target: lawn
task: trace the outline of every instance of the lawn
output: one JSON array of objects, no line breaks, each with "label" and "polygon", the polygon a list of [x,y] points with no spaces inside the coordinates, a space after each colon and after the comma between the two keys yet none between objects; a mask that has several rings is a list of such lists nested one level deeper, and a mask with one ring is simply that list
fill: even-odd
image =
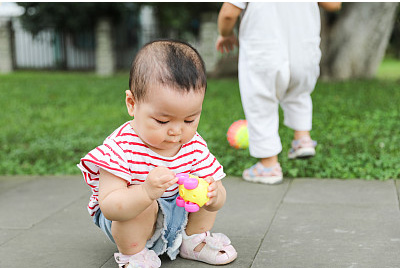
[{"label": "lawn", "polygon": [[[109,78],[101,78],[89,73],[33,72],[16,72],[12,74],[0,76],[0,106],[2,110],[0,118],[0,174],[79,174],[76,165],[82,156],[99,144],[117,127],[129,119],[124,102],[124,92],[128,84],[128,74],[119,74]],[[280,133],[283,144],[283,150],[279,157],[285,177],[350,178],[379,179],[400,178],[399,148],[400,144],[400,114],[398,106],[400,95],[400,81],[395,79],[395,71],[392,71],[390,79],[379,79],[367,81],[353,81],[334,83],[319,82],[313,94],[314,112],[312,137],[318,141],[317,154],[313,159],[289,161],[287,155],[292,137],[292,131],[281,124]],[[228,79],[214,80],[210,79],[208,85],[208,89],[198,132],[206,139],[211,150],[223,165],[228,175],[240,176],[243,169],[255,163],[256,159],[250,157],[247,150],[236,150],[230,147],[226,140],[226,130],[232,122],[244,117],[241,105],[237,79]],[[398,65],[391,63],[389,69],[400,70]],[[386,70],[377,74],[381,75],[390,72]]]}]

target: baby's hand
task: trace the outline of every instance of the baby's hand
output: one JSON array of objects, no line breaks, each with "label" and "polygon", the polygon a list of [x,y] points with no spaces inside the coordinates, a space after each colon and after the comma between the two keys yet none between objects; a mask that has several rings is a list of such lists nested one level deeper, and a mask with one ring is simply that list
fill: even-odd
[{"label": "baby's hand", "polygon": [[211,176],[205,178],[205,180],[209,183],[207,196],[209,199],[209,201],[204,205],[209,206],[215,204],[218,200],[218,185],[219,183],[214,180],[213,177],[209,177]]},{"label": "baby's hand", "polygon": [[142,185],[151,200],[155,200],[161,197],[165,191],[167,189],[178,181],[178,178],[176,178],[175,173],[169,169],[165,167],[159,166],[150,171],[145,181]]},{"label": "baby's hand", "polygon": [[230,36],[224,37],[220,35],[217,40],[216,43],[216,49],[223,54],[224,52],[228,53],[233,50],[235,45],[238,46],[238,41],[235,35],[233,34]]}]

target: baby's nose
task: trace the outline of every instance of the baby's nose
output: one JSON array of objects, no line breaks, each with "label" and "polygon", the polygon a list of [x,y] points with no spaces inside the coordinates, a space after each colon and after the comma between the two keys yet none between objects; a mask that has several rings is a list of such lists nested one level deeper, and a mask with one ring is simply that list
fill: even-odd
[{"label": "baby's nose", "polygon": [[181,133],[181,129],[178,127],[174,127],[176,128],[172,128],[168,130],[168,135],[173,136],[180,135]]}]

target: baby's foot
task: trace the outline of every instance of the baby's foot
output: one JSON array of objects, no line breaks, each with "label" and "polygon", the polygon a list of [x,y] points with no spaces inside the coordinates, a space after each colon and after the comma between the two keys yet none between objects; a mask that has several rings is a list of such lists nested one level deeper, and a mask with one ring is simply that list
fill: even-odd
[{"label": "baby's foot", "polygon": [[120,253],[115,253],[114,256],[115,260],[120,268],[159,268],[161,265],[161,261],[157,255],[153,250],[149,250],[145,247],[143,250],[136,254],[132,255],[124,255]]},{"label": "baby's foot", "polygon": [[258,162],[258,163],[247,169],[243,171],[243,179],[250,182],[256,182],[266,184],[278,184],[282,182],[283,181],[283,177],[282,170],[279,163],[278,163],[271,167],[266,167],[261,164],[261,162]]},{"label": "baby's foot", "polygon": [[212,233],[208,232],[187,236],[184,232],[182,244],[180,248],[180,256],[183,258],[195,260],[204,262],[210,264],[217,265],[221,265],[229,263],[236,259],[237,255],[236,251],[231,244],[231,242],[228,237],[223,234],[219,233]]},{"label": "baby's foot", "polygon": [[301,138],[292,141],[292,147],[289,152],[288,157],[290,159],[303,158],[308,158],[313,157],[316,153],[315,148],[317,144],[317,142],[313,140],[308,136],[302,136]]}]

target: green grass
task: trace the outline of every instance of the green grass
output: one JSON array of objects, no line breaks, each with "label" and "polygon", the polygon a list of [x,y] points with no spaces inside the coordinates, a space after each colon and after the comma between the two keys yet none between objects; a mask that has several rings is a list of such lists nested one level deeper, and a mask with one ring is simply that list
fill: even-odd
[{"label": "green grass", "polygon": [[400,62],[398,59],[392,58],[385,58],[382,63],[379,67],[377,73],[377,78],[380,79],[400,80]]},{"label": "green grass", "polygon": [[[0,76],[0,105],[1,109],[0,122],[0,174],[80,174],[75,164],[90,150],[100,144],[116,128],[129,119],[124,102],[124,93],[128,83],[128,74],[121,74],[108,78],[100,78],[92,74],[77,73],[16,72],[12,74]],[[281,124],[280,133],[283,145],[283,150],[279,157],[286,177],[348,178],[379,179],[400,178],[399,146],[400,142],[400,113],[398,107],[400,96],[400,83],[393,79],[388,80],[354,81],[335,83],[327,83],[319,82],[313,94],[314,113],[312,137],[318,141],[317,154],[314,158],[302,161],[288,161],[287,154],[293,134],[291,130]],[[239,176],[243,169],[255,163],[256,159],[251,158],[247,150],[236,150],[230,147],[226,140],[226,131],[233,121],[244,118],[240,100],[238,83],[236,79],[210,80],[198,132],[206,139],[211,150],[223,165],[227,174]]]}]

